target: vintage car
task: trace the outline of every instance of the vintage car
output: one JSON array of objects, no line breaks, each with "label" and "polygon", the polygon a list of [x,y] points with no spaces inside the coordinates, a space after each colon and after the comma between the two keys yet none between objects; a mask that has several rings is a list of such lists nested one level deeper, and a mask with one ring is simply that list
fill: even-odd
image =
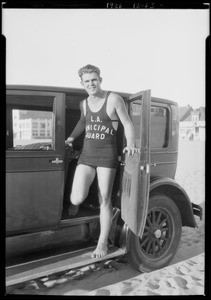
[{"label": "vintage car", "polygon": [[[68,216],[69,198],[74,172],[83,142],[83,134],[75,141],[73,149],[65,145],[65,141],[75,126],[80,116],[79,102],[88,96],[83,89],[55,87],[8,85],[6,89],[6,271],[7,285],[15,284],[25,279],[30,279],[47,274],[91,263],[101,259],[91,258],[91,254],[96,245],[99,234],[99,207],[97,193],[97,183],[95,179],[90,189],[88,197],[80,207],[79,213],[74,216]],[[105,258],[126,254],[129,260],[134,267],[143,272],[148,272],[168,265],[175,255],[181,238],[182,226],[197,227],[194,214],[202,218],[202,211],[201,207],[191,202],[186,192],[174,179],[177,167],[178,151],[178,107],[175,102],[151,96],[151,91],[147,90],[132,95],[128,93],[117,92],[124,100],[135,129],[136,146],[141,151],[129,157],[121,152],[125,145],[125,137],[121,123],[118,129],[117,140],[119,163],[112,194],[113,214],[113,221],[109,239],[109,252]],[[42,268],[44,263],[50,260],[48,267]],[[33,263],[36,256],[36,267]]]}]

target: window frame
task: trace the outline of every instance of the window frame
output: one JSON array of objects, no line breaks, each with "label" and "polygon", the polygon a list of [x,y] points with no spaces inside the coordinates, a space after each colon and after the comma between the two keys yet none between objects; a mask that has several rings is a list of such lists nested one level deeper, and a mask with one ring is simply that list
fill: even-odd
[{"label": "window frame", "polygon": [[[169,150],[170,150],[170,148],[172,137],[172,113],[171,106],[168,104],[155,101],[152,100],[151,103],[151,107],[156,106],[158,107],[162,107],[166,109],[167,111],[167,124],[166,128],[167,132],[166,131],[167,136],[166,141],[167,139],[167,143],[166,147],[153,147],[153,149],[150,145],[151,152],[165,152]],[[152,127],[152,124],[151,125]],[[152,131],[152,128],[151,129]]]},{"label": "window frame", "polygon": [[[52,114],[53,112],[52,121],[52,143],[54,143],[54,149],[47,150],[41,151],[22,149],[24,150],[14,150],[6,149],[6,153],[7,157],[20,157],[24,156],[37,157],[54,156],[64,152],[64,144],[60,141],[65,139],[64,133],[65,115],[64,106],[65,108],[65,94],[63,93],[52,92],[42,91],[17,90],[13,90],[8,89],[6,92],[6,98],[8,95],[29,96],[38,96],[43,97],[48,96],[53,97],[53,107]],[[21,104],[14,107],[16,109],[23,109],[23,106]],[[11,118],[10,122],[9,126],[12,126],[12,120]],[[32,101],[31,108],[35,108]],[[8,117],[12,118],[12,109],[10,111],[11,116]],[[30,104],[26,109],[30,110]],[[6,100],[6,110],[7,108],[7,102]],[[13,127],[8,129],[13,130]]]},{"label": "window frame", "polygon": [[[151,102],[150,115],[151,113],[151,108],[154,107],[162,108],[166,109],[167,117],[166,134],[167,135],[166,139],[166,143],[167,143],[165,147],[152,147],[150,144],[150,148],[152,152],[165,152],[169,149],[171,142],[172,123],[171,125],[172,115],[171,106],[165,103],[161,102],[157,102],[152,100]],[[141,104],[137,103],[134,101],[133,105],[134,104],[140,105]],[[151,134],[152,127],[152,123],[150,120],[151,124],[151,128],[150,133]],[[132,122],[133,122],[132,116],[131,118]],[[150,142],[150,136],[149,138],[149,144]],[[139,115],[140,114],[137,114],[137,118]],[[151,116],[150,119],[151,121]],[[132,110],[132,107],[131,108]]]},{"label": "window frame", "polygon": [[[53,122],[53,113],[54,115],[53,109],[53,105],[52,107],[52,111],[43,109],[38,107],[37,109],[32,109],[27,107],[27,109],[23,108],[22,110],[21,108],[17,109],[16,107],[12,107],[12,105],[11,104],[12,116],[12,121],[13,135],[12,133],[13,139],[13,147],[17,147],[14,144],[15,139],[14,138],[14,128],[13,124],[14,119],[13,112],[14,110],[18,110],[21,111],[26,110],[29,112],[35,112],[36,110],[37,115],[36,119],[39,119],[39,111],[42,112],[47,112],[51,114],[51,122]],[[38,127],[36,122],[33,122],[34,119],[32,119],[31,125],[32,123],[31,133],[36,136],[38,136],[37,134],[33,134],[37,132],[38,134]],[[23,129],[25,129],[25,131],[30,131],[30,127],[28,122],[23,122]],[[34,140],[32,144],[31,141],[30,139],[28,145],[41,142],[40,140],[41,138],[42,137],[38,138],[39,141]],[[24,149],[11,149],[11,151],[24,151]],[[51,141],[49,143],[53,144],[53,141],[52,134],[50,138],[46,137],[46,139],[51,139]],[[41,125],[40,130],[40,136],[43,135],[41,134],[43,129]],[[34,151],[33,149],[29,149],[29,151]],[[44,143],[45,141],[47,144],[47,141],[43,140]],[[51,126],[51,130],[53,127],[54,126]],[[43,123],[40,124],[43,125]],[[33,136],[32,139],[34,139]],[[23,146],[25,145],[20,145]],[[20,127],[21,129],[21,126]]]}]

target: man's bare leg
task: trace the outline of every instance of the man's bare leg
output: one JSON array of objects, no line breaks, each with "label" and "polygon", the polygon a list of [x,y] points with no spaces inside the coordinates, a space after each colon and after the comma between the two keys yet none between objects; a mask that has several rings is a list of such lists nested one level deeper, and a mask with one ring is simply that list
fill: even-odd
[{"label": "man's bare leg", "polygon": [[100,213],[100,235],[99,237],[97,246],[95,250],[92,255],[92,257],[100,258],[106,255],[108,250],[107,244],[108,242],[108,238],[112,222],[113,213],[111,201],[111,196],[113,185],[115,175],[116,171],[115,169],[106,168],[98,167],[97,169],[98,183],[99,191]]},{"label": "man's bare leg", "polygon": [[70,198],[70,206],[68,210],[68,214],[71,215],[75,215],[77,214],[79,210],[79,206],[85,199],[88,195],[89,189],[94,179],[96,173],[95,169],[89,166],[81,164],[77,165],[76,170],[74,176]]}]

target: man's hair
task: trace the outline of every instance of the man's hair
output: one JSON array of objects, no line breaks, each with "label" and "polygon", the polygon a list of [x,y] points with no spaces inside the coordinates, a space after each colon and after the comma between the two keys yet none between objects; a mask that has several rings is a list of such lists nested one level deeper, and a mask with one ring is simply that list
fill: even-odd
[{"label": "man's hair", "polygon": [[100,78],[100,69],[97,67],[93,65],[89,64],[79,69],[78,74],[81,78],[82,79],[83,74],[88,73],[93,73],[93,72],[97,73]]}]

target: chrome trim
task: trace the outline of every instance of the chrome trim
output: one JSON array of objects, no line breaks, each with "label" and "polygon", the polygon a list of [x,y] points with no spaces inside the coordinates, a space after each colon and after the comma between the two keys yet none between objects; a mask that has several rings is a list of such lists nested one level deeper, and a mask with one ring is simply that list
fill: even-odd
[{"label": "chrome trim", "polygon": [[63,160],[60,160],[58,157],[54,160],[49,161],[54,164],[59,164],[63,163]]},{"label": "chrome trim", "polygon": [[153,166],[165,164],[177,164],[177,161],[172,161],[174,162],[170,161],[172,162],[160,162],[152,163],[149,165]]}]

